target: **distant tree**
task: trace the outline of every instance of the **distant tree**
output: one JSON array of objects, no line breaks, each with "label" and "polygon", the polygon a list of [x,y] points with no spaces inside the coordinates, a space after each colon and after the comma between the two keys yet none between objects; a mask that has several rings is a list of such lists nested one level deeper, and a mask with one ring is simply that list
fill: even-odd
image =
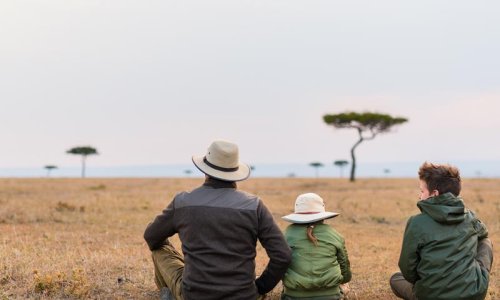
[{"label": "distant tree", "polygon": [[340,171],[340,178],[344,177],[343,176],[343,169],[349,162],[346,160],[335,160],[333,164],[338,167],[339,167]]},{"label": "distant tree", "polygon": [[366,112],[364,113],[350,112],[335,114],[329,114],[322,116],[325,123],[339,129],[350,128],[358,130],[359,139],[353,146],[351,149],[351,156],[352,160],[351,167],[350,181],[355,181],[355,173],[356,165],[355,150],[358,145],[364,141],[373,139],[380,133],[384,133],[389,132],[392,127],[407,122],[408,119],[400,117],[395,117],[385,114]]},{"label": "distant tree", "polygon": [[255,166],[254,165],[250,165],[249,167],[251,171],[254,171],[255,170]]},{"label": "distant tree", "polygon": [[386,167],[383,171],[386,176],[390,174],[391,170],[387,168]]},{"label": "distant tree", "polygon": [[187,169],[185,171],[184,169],[184,173],[189,177],[192,173],[192,170],[188,169]]},{"label": "distant tree", "polygon": [[50,174],[53,169],[57,169],[58,167],[54,165],[47,165],[43,167],[47,170],[47,177],[50,177]]},{"label": "distant tree", "polygon": [[316,179],[319,175],[318,170],[319,168],[325,166],[320,162],[311,162],[309,165],[314,168],[315,168]]},{"label": "distant tree", "polygon": [[293,172],[291,172],[287,174],[287,177],[291,178],[295,178],[296,176],[297,175]]},{"label": "distant tree", "polygon": [[86,160],[87,156],[92,155],[97,155],[98,153],[96,149],[92,147],[88,146],[78,146],[72,148],[66,151],[68,152],[65,153],[76,155],[81,155],[82,159],[82,170],[81,177],[84,178],[85,176]]}]

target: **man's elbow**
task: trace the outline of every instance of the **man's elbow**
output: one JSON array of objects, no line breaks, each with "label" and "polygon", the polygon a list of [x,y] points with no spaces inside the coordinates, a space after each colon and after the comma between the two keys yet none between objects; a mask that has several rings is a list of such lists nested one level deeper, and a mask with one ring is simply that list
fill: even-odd
[{"label": "man's elbow", "polygon": [[149,226],[148,226],[143,235],[143,237],[147,244],[150,250],[152,251],[158,248],[157,243],[157,242],[153,233],[149,230]]},{"label": "man's elbow", "polygon": [[149,235],[148,237],[145,233],[144,238],[147,244],[149,249],[152,251],[154,250],[153,244],[149,238]]}]

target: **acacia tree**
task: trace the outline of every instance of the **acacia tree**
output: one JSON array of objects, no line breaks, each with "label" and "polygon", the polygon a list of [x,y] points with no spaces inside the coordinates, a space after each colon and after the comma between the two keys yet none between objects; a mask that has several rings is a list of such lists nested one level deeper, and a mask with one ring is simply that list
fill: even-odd
[{"label": "acacia tree", "polygon": [[319,175],[318,170],[319,168],[325,166],[320,162],[311,162],[309,165],[314,168],[315,168],[315,173],[317,179]]},{"label": "acacia tree", "polygon": [[340,178],[344,177],[343,176],[343,169],[349,162],[346,160],[335,160],[333,164],[338,167],[340,168]]},{"label": "acacia tree", "polygon": [[393,126],[407,122],[408,119],[401,117],[395,117],[385,114],[366,112],[364,113],[350,112],[335,114],[329,114],[322,116],[325,123],[339,129],[350,128],[357,130],[359,137],[358,141],[351,147],[351,159],[352,157],[351,168],[350,181],[355,181],[355,174],[356,164],[355,151],[356,147],[364,141],[374,139],[379,134],[389,132]]},{"label": "acacia tree", "polygon": [[82,157],[82,170],[81,177],[84,178],[85,176],[86,160],[87,156],[92,155],[97,155],[98,153],[96,149],[92,147],[88,146],[77,146],[79,147],[74,147],[68,150],[67,151],[68,154],[81,155]]},{"label": "acacia tree", "polygon": [[43,167],[47,170],[47,177],[50,177],[50,174],[53,169],[57,169],[58,167],[54,165],[47,165]]}]

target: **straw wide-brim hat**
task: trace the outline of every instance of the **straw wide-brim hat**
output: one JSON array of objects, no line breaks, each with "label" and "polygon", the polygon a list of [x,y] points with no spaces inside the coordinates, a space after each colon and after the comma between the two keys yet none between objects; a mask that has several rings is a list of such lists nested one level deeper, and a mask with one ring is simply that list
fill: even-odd
[{"label": "straw wide-brim hat", "polygon": [[329,212],[325,211],[325,207],[323,199],[318,195],[314,193],[306,193],[298,196],[295,202],[295,209],[294,213],[287,215],[281,218],[286,221],[299,224],[311,223],[319,221],[326,219],[333,218],[339,215],[339,213],[333,212]]},{"label": "straw wide-brim hat", "polygon": [[238,146],[231,142],[220,140],[216,140],[208,147],[206,155],[197,156],[193,156],[192,160],[195,166],[202,172],[214,178],[226,181],[241,181],[247,179],[250,175],[250,170],[249,166],[239,161],[239,153]]}]

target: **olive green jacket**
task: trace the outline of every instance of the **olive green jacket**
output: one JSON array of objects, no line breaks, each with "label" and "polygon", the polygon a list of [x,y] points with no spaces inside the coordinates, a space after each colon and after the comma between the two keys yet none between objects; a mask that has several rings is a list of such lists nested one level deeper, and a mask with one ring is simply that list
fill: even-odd
[{"label": "olive green jacket", "polygon": [[404,235],[403,243],[399,262],[399,266],[405,279],[414,284],[414,292],[419,300],[433,299],[462,300],[469,300],[484,299],[487,290],[489,278],[488,273],[481,269],[479,264],[475,259],[477,252],[478,239],[486,238],[488,233],[486,228],[480,220],[476,218],[473,212],[464,207],[463,200],[449,193],[419,201],[417,205],[421,213],[412,217],[408,220]]},{"label": "olive green jacket", "polygon": [[318,246],[315,246],[312,242],[308,240],[306,232],[307,225],[293,224],[288,226],[285,232],[285,237],[292,250],[292,261],[283,279],[284,287],[284,294],[294,298],[309,297],[335,296],[340,295],[340,284],[350,281],[351,277],[350,265],[343,237],[336,231],[327,224],[316,224],[313,232],[318,240]]}]

